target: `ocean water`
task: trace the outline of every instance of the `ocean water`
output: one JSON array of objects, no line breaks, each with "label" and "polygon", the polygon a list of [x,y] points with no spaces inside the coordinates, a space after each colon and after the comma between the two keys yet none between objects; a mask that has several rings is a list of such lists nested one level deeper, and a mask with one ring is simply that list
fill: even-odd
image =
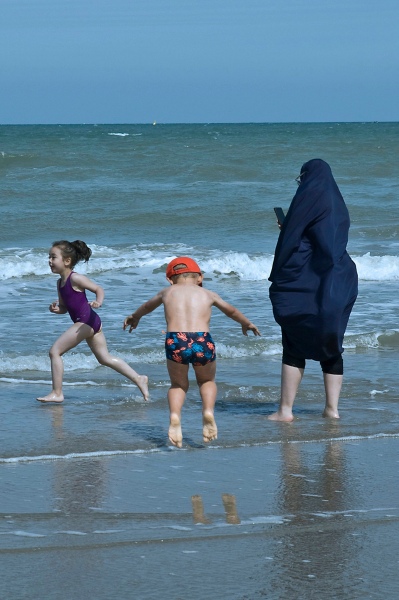
[{"label": "ocean water", "polygon": [[[84,343],[65,356],[65,418],[75,420],[72,426],[79,441],[70,445],[68,435],[62,443],[38,435],[14,436],[13,426],[5,428],[0,456],[8,459],[56,454],[153,449],[166,446],[166,394],[168,383],[163,350],[164,322],[162,308],[143,318],[133,335],[122,331],[123,318],[165,285],[165,264],[179,253],[194,256],[205,273],[205,284],[242,310],[261,329],[262,338],[243,337],[239,326],[215,309],[211,326],[218,347],[218,415],[221,445],[261,443],[280,434],[255,417],[273,412],[278,399],[281,352],[279,328],[274,321],[268,296],[268,279],[278,232],[272,206],[288,207],[296,188],[295,178],[303,162],[318,156],[329,162],[350,211],[351,223],[348,251],[358,267],[359,293],[345,337],[345,382],[341,400],[342,435],[373,435],[398,433],[397,376],[399,285],[398,185],[396,163],[399,123],[333,123],[323,124],[6,126],[0,127],[1,215],[0,279],[1,315],[0,389],[3,397],[19,398],[9,417],[28,426],[53,410],[36,404],[35,397],[50,390],[49,346],[70,325],[69,316],[52,316],[47,307],[56,297],[56,277],[49,272],[47,254],[54,239],[84,239],[94,252],[89,264],[76,267],[105,287],[105,301],[100,313],[109,349],[150,377],[151,401],[144,406],[137,389],[111,370],[99,366]],[[298,417],[321,412],[323,394],[318,364],[310,362],[296,404]],[[198,391],[193,384],[188,394],[184,424],[188,441],[201,445]],[[324,436],[323,428],[312,429],[312,417],[296,434],[311,439]],[[95,428],[91,437],[84,435],[86,426]],[[242,436],[237,435],[236,420],[241,420]]]},{"label": "ocean water", "polygon": [[[398,368],[399,333],[399,223],[397,160],[399,123],[334,123],[322,124],[0,126],[0,551],[2,555],[1,598],[110,598],[117,588],[119,598],[157,599],[162,595],[203,600],[204,590],[226,600],[297,598],[386,598],[398,595],[397,560],[398,521],[397,444],[399,437]],[[340,404],[341,420],[332,422],[321,418],[324,396],[320,366],[309,360],[294,408],[296,419],[291,425],[266,420],[278,405],[281,358],[280,334],[268,297],[269,276],[278,232],[273,206],[287,209],[296,189],[295,179],[303,163],[318,156],[329,163],[349,209],[351,226],[348,250],[359,272],[359,293],[345,337],[345,375]],[[206,448],[202,442],[201,404],[193,376],[183,411],[183,450],[171,448],[168,441],[167,375],[163,347],[165,324],[161,308],[142,319],[135,333],[122,332],[123,318],[165,285],[165,265],[180,254],[192,255],[205,272],[205,285],[242,310],[260,329],[263,337],[242,336],[240,326],[215,309],[210,326],[218,351],[216,418],[220,436]],[[100,312],[109,349],[149,376],[151,398],[146,404],[137,389],[114,371],[99,366],[84,343],[65,356],[65,402],[59,406],[39,404],[34,398],[50,390],[51,378],[48,351],[54,340],[71,324],[68,315],[52,315],[47,308],[56,297],[56,279],[48,268],[48,250],[55,239],[83,239],[94,251],[90,263],[76,267],[105,288],[105,301]]]}]

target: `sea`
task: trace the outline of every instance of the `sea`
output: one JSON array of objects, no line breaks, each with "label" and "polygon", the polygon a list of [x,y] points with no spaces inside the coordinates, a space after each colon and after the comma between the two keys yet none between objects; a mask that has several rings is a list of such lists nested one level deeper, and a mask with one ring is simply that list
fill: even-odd
[{"label": "sea", "polygon": [[[207,542],[238,521],[226,519],[220,496],[224,481],[241,508],[240,521],[258,537],[273,526],[276,537],[293,518],[322,512],[320,506],[306,509],[294,502],[282,508],[281,486],[289,480],[324,481],[324,501],[331,502],[330,520],[341,519],[347,507],[330,501],[325,472],[342,473],[334,488],[351,488],[358,460],[366,474],[378,444],[398,443],[399,435],[398,351],[399,347],[399,191],[397,166],[399,123],[340,123],[36,125],[0,126],[0,482],[0,537],[12,574],[20,567],[15,553],[56,546],[58,554],[73,548],[88,553],[97,539],[101,553],[108,543],[119,549],[142,542],[160,548],[167,532],[188,537],[191,545],[178,555],[188,560]],[[359,272],[359,292],[344,339],[344,382],[339,407],[341,419],[333,423],[320,417],[325,403],[320,364],[309,360],[294,407],[295,421],[291,424],[272,423],[266,419],[278,407],[281,363],[281,335],[268,298],[269,276],[279,231],[273,209],[277,205],[287,210],[297,187],[295,180],[304,162],[320,157],[329,163],[351,217],[348,250]],[[218,397],[215,414],[220,435],[209,446],[202,442],[201,404],[193,372],[183,412],[183,450],[173,449],[168,441],[167,373],[163,346],[165,323],[162,307],[144,317],[132,334],[122,330],[123,319],[167,284],[164,267],[179,254],[194,257],[204,273],[204,285],[241,310],[261,330],[262,337],[242,336],[241,327],[214,308],[210,328],[216,344]],[[54,240],[84,240],[93,251],[89,262],[75,268],[105,288],[105,299],[100,314],[109,350],[149,377],[150,399],[145,403],[137,388],[117,373],[98,364],[85,342],[64,356],[64,403],[60,406],[38,404],[36,397],[51,391],[49,347],[71,323],[68,315],[52,315],[47,308],[56,298],[56,278],[48,267],[48,252]],[[332,596],[327,577],[315,596],[306,586],[318,577],[311,569],[305,576],[297,598],[383,598],[395,596],[363,595],[369,591],[367,576],[347,588],[342,567]],[[275,587],[285,569],[281,564],[272,583],[231,584],[228,592],[221,578],[208,589],[226,599],[280,598]],[[349,494],[351,507],[370,520],[390,502],[372,497],[363,479],[358,498]],[[203,529],[197,546],[190,530],[192,498],[209,495],[214,516],[197,518]],[[130,595],[124,562],[118,562],[122,598],[160,598],[147,581],[136,579],[138,595]],[[65,597],[43,588],[32,557],[30,576],[36,582],[14,598],[35,598],[39,592],[49,598]],[[200,584],[191,579],[184,592],[163,587],[171,598],[203,598]],[[159,549],[157,569],[167,579],[180,569],[164,560]],[[321,497],[302,483],[299,499]],[[262,473],[248,483],[253,464],[262,465]],[[270,478],[266,477],[265,456],[273,456]],[[399,510],[396,499],[390,513],[397,527]],[[399,490],[397,479],[393,481],[391,505]],[[105,583],[94,598],[108,598]],[[248,557],[245,535],[237,542]],[[272,564],[274,550],[261,559]],[[282,482],[269,487],[270,479],[279,476]],[[351,463],[342,456],[360,453]],[[288,452],[291,464],[280,470]],[[141,563],[146,551],[136,549]],[[263,498],[257,505],[255,488]],[[375,472],[388,467],[374,464]],[[389,592],[397,591],[397,578]],[[12,582],[3,591],[11,594]],[[76,521],[65,523],[71,513]]]}]

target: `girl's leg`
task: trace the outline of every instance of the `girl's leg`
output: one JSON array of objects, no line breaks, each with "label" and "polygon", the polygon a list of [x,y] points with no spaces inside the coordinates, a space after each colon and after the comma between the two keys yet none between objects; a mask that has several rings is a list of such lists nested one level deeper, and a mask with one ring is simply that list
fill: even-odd
[{"label": "girl's leg", "polygon": [[293,404],[305,369],[296,367],[282,363],[281,380],[281,398],[279,410],[268,417],[268,419],[273,420],[290,422],[294,419],[292,411]]},{"label": "girl's leg", "polygon": [[171,384],[170,388],[168,391],[168,399],[170,414],[170,423],[168,435],[172,444],[180,448],[182,447],[181,411],[185,400],[186,393],[189,387],[188,373],[189,365],[186,365],[167,359],[167,366]]},{"label": "girl's leg", "polygon": [[149,395],[148,388],[148,376],[140,375],[129,366],[126,362],[119,358],[110,355],[108,351],[105,336],[101,330],[91,337],[86,339],[88,345],[98,361],[101,365],[108,366],[129,379],[139,388],[145,400],[148,400]]},{"label": "girl's leg", "polygon": [[65,332],[58,338],[51,348],[49,354],[51,362],[52,380],[52,384],[53,388],[50,394],[43,397],[38,397],[37,400],[43,402],[62,402],[64,398],[62,390],[63,372],[64,371],[63,364],[62,355],[69,350],[77,346],[79,343],[93,334],[92,328],[85,324],[75,323]]},{"label": "girl's leg", "polygon": [[326,401],[325,408],[323,412],[323,417],[335,418],[337,419],[339,418],[338,407],[338,403],[340,395],[343,379],[343,375],[340,375],[328,373],[323,373],[325,390],[326,397]]},{"label": "girl's leg", "polygon": [[216,368],[216,360],[203,366],[194,366],[194,370],[202,401],[203,427],[203,438],[204,442],[209,442],[217,438],[217,427],[214,416],[214,410],[217,393],[217,387],[215,382]]}]

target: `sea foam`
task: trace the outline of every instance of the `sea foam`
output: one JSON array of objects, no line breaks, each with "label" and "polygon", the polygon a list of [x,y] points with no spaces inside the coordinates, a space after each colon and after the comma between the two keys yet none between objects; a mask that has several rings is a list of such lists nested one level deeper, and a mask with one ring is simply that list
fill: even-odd
[{"label": "sea foam", "polygon": [[[160,247],[144,245],[112,248],[88,243],[93,250],[93,255],[88,264],[80,263],[78,271],[84,273],[95,273],[111,271],[115,272],[126,269],[134,269],[136,275],[148,276],[149,273],[164,269],[169,261],[177,255],[193,255],[199,264],[205,275],[212,276],[235,277],[244,281],[267,281],[271,270],[274,256],[270,254],[259,254],[253,255],[241,252],[225,252],[187,247],[179,247],[176,254],[176,246],[161,245]],[[0,280],[5,280],[13,278],[21,279],[33,276],[41,276],[49,274],[48,257],[48,249],[6,249],[0,251]],[[361,256],[354,256],[353,259],[357,267],[359,279],[365,281],[399,281],[399,257],[394,255],[373,256],[367,253]]]}]

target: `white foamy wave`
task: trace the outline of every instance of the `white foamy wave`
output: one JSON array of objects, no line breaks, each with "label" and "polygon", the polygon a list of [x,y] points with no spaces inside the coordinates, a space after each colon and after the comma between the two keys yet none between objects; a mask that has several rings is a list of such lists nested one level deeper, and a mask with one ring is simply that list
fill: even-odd
[{"label": "white foamy wave", "polygon": [[[77,271],[84,274],[123,270],[128,268],[142,271],[145,275],[163,267],[176,256],[173,251],[169,252],[155,248],[135,247],[114,248],[92,244],[88,241],[88,245],[92,249],[93,255],[88,263],[79,263]],[[26,250],[17,248],[13,249],[0,250],[0,280],[5,280],[13,278],[22,278],[32,276],[41,276],[51,274],[48,263],[48,249],[34,249]]]},{"label": "white foamy wave", "polygon": [[[0,377],[0,382],[7,383],[17,384],[42,385],[51,385],[51,380],[41,380],[43,379],[33,380],[20,378],[10,377]],[[100,383],[88,380],[84,381],[67,382],[63,381],[63,386],[74,386],[72,387],[81,386],[93,386],[97,387],[107,385],[104,383]]]},{"label": "white foamy wave", "polygon": [[[240,279],[258,281],[267,279],[271,269],[273,257],[269,255],[250,256],[246,253],[228,252],[217,252],[217,258],[215,258],[216,251],[195,251],[191,248],[179,247],[176,255],[176,246],[169,248],[165,246],[155,247],[138,246],[117,248],[96,245],[88,242],[93,254],[89,263],[79,263],[78,271],[84,274],[132,269],[146,276],[154,271],[161,270],[165,267],[167,263],[178,255],[193,254],[206,275],[224,276],[235,276]],[[0,279],[21,278],[32,276],[43,276],[50,272],[48,264],[48,250],[35,250],[9,249],[0,252]]]},{"label": "white foamy wave", "polygon": [[365,333],[357,334],[346,333],[344,341],[344,347],[348,349],[366,348],[392,347],[397,348],[399,344],[399,332],[394,330],[386,330],[382,331],[373,331]]},{"label": "white foamy wave", "polygon": [[162,450],[157,448],[130,450],[98,451],[78,453],[72,453],[64,455],[57,455],[53,454],[45,455],[28,456],[8,457],[0,457],[0,463],[12,463],[27,462],[48,461],[65,460],[104,457],[108,457],[124,455],[148,454],[161,452]]},{"label": "white foamy wave", "polygon": [[34,275],[44,275],[49,273],[48,258],[48,253],[40,252],[36,252],[32,250],[25,251],[17,248],[15,251],[10,250],[6,251],[1,251],[0,256],[0,280],[6,280],[12,278],[21,278]]},{"label": "white foamy wave", "polygon": [[[0,372],[9,374],[14,373],[20,373],[28,371],[34,371],[51,372],[50,361],[47,355],[27,355],[7,356],[4,352],[0,357]],[[64,356],[65,371],[91,370],[100,366],[92,354],[88,355],[81,353],[69,353]]]},{"label": "white foamy wave", "polygon": [[[0,373],[10,375],[15,373],[19,374],[25,372],[38,371],[47,373],[51,371],[50,360],[47,354],[39,355],[8,355],[2,352],[0,355]],[[93,354],[86,354],[82,352],[71,352],[63,355],[64,366],[66,372],[85,371],[91,371],[102,366],[97,361]],[[158,364],[164,362],[165,358],[163,349],[156,349],[152,351],[140,350],[136,352],[113,353],[129,363],[134,364],[138,362],[148,364]]]},{"label": "white foamy wave", "polygon": [[[217,250],[199,249],[183,246],[153,245],[149,246],[143,245],[123,247],[109,247],[92,244],[89,239],[88,244],[94,252],[88,264],[79,263],[78,271],[85,274],[134,269],[137,274],[145,276],[164,269],[167,263],[178,255],[191,255],[196,259],[206,276],[225,277],[235,277],[244,281],[267,281],[272,267],[273,255],[269,254],[252,255],[241,252],[222,252]],[[48,249],[30,249],[10,248],[0,251],[0,280],[48,275],[50,271],[48,264]],[[375,256],[367,254],[352,258],[356,264],[360,281],[399,281],[399,257],[391,255]]]},{"label": "white foamy wave", "polygon": [[377,256],[372,256],[369,252],[364,255],[357,257],[352,257],[356,265],[358,273],[359,279],[366,281],[395,281],[399,280],[399,257],[391,255]]},{"label": "white foamy wave", "polygon": [[[89,452],[79,452],[62,455],[53,454],[43,455],[4,457],[0,457],[0,464],[11,464],[27,462],[56,461],[66,460],[117,457],[123,455],[133,455],[152,454],[165,452],[165,448],[142,448],[144,449],[126,450],[101,450]],[[303,439],[283,440],[269,440],[262,442],[250,443],[246,442],[239,445],[242,447],[258,447],[279,446],[286,443],[294,445],[311,444],[317,444],[329,442],[357,442],[384,439],[395,439],[399,438],[399,432],[389,433],[382,433],[359,435],[350,435],[338,437],[332,437],[309,439]],[[223,446],[219,445],[212,445],[208,447],[208,451],[212,451],[222,450],[236,447],[233,445],[227,444]],[[178,453],[187,452],[187,449],[181,448]]]},{"label": "white foamy wave", "polygon": [[[51,372],[50,360],[46,354],[40,355],[8,355],[3,352],[0,356],[0,365],[1,381],[9,383],[27,383],[27,379],[21,378],[20,374],[34,371],[47,373]],[[281,347],[279,343],[255,339],[246,344],[242,343],[236,346],[217,343],[217,349],[218,357],[223,360],[245,357],[268,355],[274,355],[281,352]],[[161,364],[166,360],[163,348],[159,347],[152,350],[148,349],[139,349],[134,352],[119,352],[115,354],[130,364]],[[65,371],[70,372],[91,371],[102,366],[97,361],[93,354],[87,354],[80,352],[70,352],[63,356]],[[43,383],[43,381],[35,380],[35,383]],[[86,385],[95,385],[91,381]]]},{"label": "white foamy wave", "polygon": [[111,136],[115,136],[124,137],[129,136],[129,133],[122,133],[116,132],[112,132],[107,134]]},{"label": "white foamy wave", "polygon": [[217,356],[220,359],[229,359],[242,358],[256,356],[272,356],[281,353],[281,344],[276,342],[272,343],[264,341],[255,340],[252,343],[235,346],[224,344],[219,342],[216,344]]},{"label": "white foamy wave", "polygon": [[242,280],[255,281],[267,280],[271,270],[273,259],[273,255],[266,255],[250,256],[246,253],[230,252],[225,253],[219,253],[218,258],[211,258],[201,261],[200,266],[205,273],[212,273],[218,275],[220,274],[229,276],[234,275]]}]

